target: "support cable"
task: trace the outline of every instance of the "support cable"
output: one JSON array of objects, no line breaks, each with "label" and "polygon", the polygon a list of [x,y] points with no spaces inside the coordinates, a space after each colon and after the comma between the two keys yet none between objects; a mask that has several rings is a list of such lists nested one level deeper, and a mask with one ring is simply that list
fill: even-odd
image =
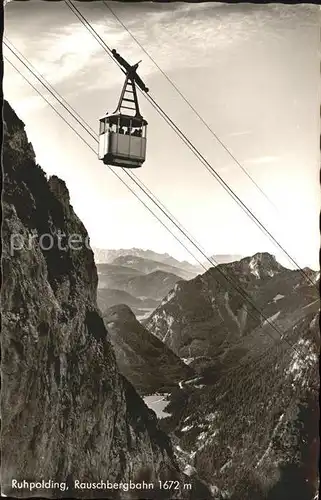
[{"label": "support cable", "polygon": [[[162,108],[157,103],[151,95],[144,92],[138,87],[139,90],[170,126],[180,138],[189,148],[193,153],[206,168],[209,172],[221,185],[240,207],[252,220],[263,233],[286,255],[288,259],[311,284],[316,288],[317,288],[315,284],[308,274],[305,272],[283,246],[272,234],[231,188],[228,184],[212,166]],[[75,5],[69,0],[65,0],[65,3],[97,41],[105,51],[110,58],[119,66],[123,73],[126,73],[118,62],[114,59],[111,49],[91,25]]]}]

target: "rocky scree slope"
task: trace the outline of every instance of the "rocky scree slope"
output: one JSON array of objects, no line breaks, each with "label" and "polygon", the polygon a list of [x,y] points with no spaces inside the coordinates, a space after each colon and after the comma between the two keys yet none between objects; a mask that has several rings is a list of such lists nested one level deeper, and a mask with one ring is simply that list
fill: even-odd
[{"label": "rocky scree slope", "polygon": [[134,386],[137,391],[142,395],[148,395],[156,393],[165,393],[169,392],[175,388],[181,380],[193,377],[194,371],[189,367],[162,342],[145,329],[137,320],[135,316],[128,306],[124,305],[118,305],[111,308],[102,315],[111,340],[115,353],[118,366],[121,372]]},{"label": "rocky scree slope", "polygon": [[[2,261],[3,280],[1,293],[2,309],[2,464],[1,476],[2,489],[5,494],[24,495],[10,489],[11,479],[68,481],[72,488],[73,479],[95,481],[102,478],[111,481],[138,481],[143,477],[150,480],[182,478],[174,458],[170,440],[159,428],[155,414],[147,408],[132,386],[119,372],[105,326],[96,305],[97,274],[92,251],[83,244],[79,250],[60,250],[58,246],[58,230],[65,234],[59,245],[65,246],[67,236],[74,234],[80,235],[83,243],[88,234],[70,205],[68,191],[64,183],[54,176],[47,180],[45,174],[35,161],[35,155],[24,130],[24,125],[6,101],[4,107],[4,138],[3,155],[4,177],[2,236],[4,245]],[[9,240],[16,234],[25,247],[12,253]],[[43,250],[38,239],[46,233],[53,241],[52,248]],[[171,496],[171,492],[148,492],[148,498],[165,498]],[[126,492],[109,493],[110,498],[127,498]],[[46,490],[34,494],[43,497],[52,496],[56,493]],[[67,497],[81,496],[78,491],[69,490]],[[87,498],[96,495],[93,491],[82,493]]]},{"label": "rocky scree slope", "polygon": [[[319,417],[318,400],[319,381],[318,370],[318,358],[320,346],[318,324],[319,298],[317,289],[298,272],[282,268],[270,254],[258,254],[253,257],[222,267],[247,290],[255,303],[280,331],[281,336],[262,318],[252,318],[249,314],[250,307],[225,281],[215,268],[189,282],[181,283],[152,315],[148,323],[149,329],[182,356],[190,356],[191,364],[199,373],[194,379],[185,381],[171,394],[171,401],[165,410],[173,416],[162,423],[177,443],[180,460],[211,484],[214,498],[236,500],[314,500],[317,488],[319,437],[318,421]],[[305,269],[317,286],[319,278],[316,272]]]}]

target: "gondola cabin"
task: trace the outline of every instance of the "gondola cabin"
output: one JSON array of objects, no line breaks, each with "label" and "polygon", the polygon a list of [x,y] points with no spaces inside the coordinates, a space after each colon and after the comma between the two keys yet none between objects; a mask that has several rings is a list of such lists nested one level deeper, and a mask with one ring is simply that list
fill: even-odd
[{"label": "gondola cabin", "polygon": [[147,123],[142,117],[129,116],[118,113],[104,116],[100,119],[99,140],[99,159],[103,160],[104,164],[109,165],[117,166],[125,168],[137,168],[142,166],[145,160],[146,154],[146,145]]},{"label": "gondola cabin", "polygon": [[146,156],[147,122],[142,116],[139,109],[136,87],[136,83],[144,93],[149,90],[141,79],[136,73],[139,63],[132,66],[113,49],[113,56],[124,69],[123,71],[126,76],[125,80],[117,107],[114,113],[108,114],[99,119],[99,149],[98,156],[106,165],[127,168],[137,168],[143,165]]}]

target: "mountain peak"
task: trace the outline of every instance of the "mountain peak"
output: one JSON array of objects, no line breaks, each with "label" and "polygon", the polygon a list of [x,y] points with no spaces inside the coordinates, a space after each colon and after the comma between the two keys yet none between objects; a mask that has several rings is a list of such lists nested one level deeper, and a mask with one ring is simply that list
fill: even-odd
[{"label": "mountain peak", "polygon": [[277,261],[275,256],[267,252],[258,252],[251,257],[251,258],[256,260],[258,261],[272,263],[279,265]]},{"label": "mountain peak", "polygon": [[56,197],[65,207],[69,206],[70,202],[70,198],[68,189],[65,182],[61,179],[55,175],[54,175],[49,178],[48,185],[50,189]]},{"label": "mountain peak", "polygon": [[271,277],[280,272],[284,269],[277,261],[274,255],[272,255],[267,252],[259,252],[250,257],[244,258],[240,261],[241,265],[249,270],[251,274],[255,276],[259,279],[269,276]]}]

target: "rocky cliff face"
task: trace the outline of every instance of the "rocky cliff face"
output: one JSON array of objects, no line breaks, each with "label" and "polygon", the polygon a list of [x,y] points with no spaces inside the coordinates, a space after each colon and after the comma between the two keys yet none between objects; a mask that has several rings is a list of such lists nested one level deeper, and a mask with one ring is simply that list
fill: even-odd
[{"label": "rocky cliff face", "polygon": [[[29,496],[31,492],[11,489],[12,479],[35,481],[45,480],[66,481],[70,487],[65,496],[99,496],[96,491],[81,492],[73,486],[73,480],[122,482],[180,478],[169,438],[159,429],[155,414],[148,409],[128,381],[119,374],[114,355],[103,320],[96,306],[97,274],[92,252],[87,242],[87,232],[70,205],[68,191],[64,183],[56,177],[47,178],[42,170],[35,162],[35,155],[24,130],[24,125],[6,101],[4,107],[5,134],[3,152],[4,178],[2,238],[4,243],[2,264],[3,284],[1,293],[3,320],[2,327],[2,462],[1,479],[3,492],[15,496]],[[38,489],[31,494],[43,497],[62,496],[60,491]],[[147,498],[166,498],[171,496],[171,492],[148,491]],[[129,492],[108,491],[108,498],[128,498]],[[130,498],[142,498],[144,493],[130,492]]]}]

